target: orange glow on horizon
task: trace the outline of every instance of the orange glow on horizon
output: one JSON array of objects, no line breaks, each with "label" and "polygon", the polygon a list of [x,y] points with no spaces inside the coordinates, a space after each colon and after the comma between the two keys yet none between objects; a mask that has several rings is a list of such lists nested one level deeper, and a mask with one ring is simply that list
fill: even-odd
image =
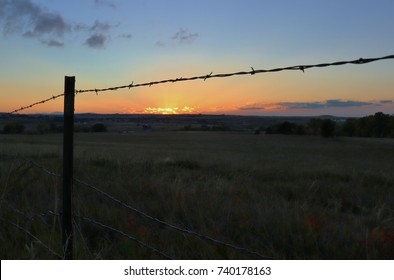
[{"label": "orange glow on horizon", "polygon": [[167,107],[168,108],[152,107],[148,107],[144,109],[144,113],[151,114],[161,114],[165,115],[178,114],[183,114],[194,113],[195,111],[195,109],[187,106],[182,107],[184,108],[173,107],[175,108]]},{"label": "orange glow on horizon", "polygon": [[[249,77],[198,82],[182,83],[167,85],[159,85],[150,87],[99,94],[77,94],[75,101],[75,113],[121,114],[160,114],[165,115],[188,114],[272,115],[319,115],[324,114],[364,116],[378,111],[393,114],[394,102],[390,94],[389,87],[384,87],[379,91],[383,94],[372,99],[368,97],[372,87],[378,88],[376,83],[368,82],[361,90],[359,85],[350,87],[338,85],[343,83],[332,83],[332,78],[327,81],[318,79],[317,84],[310,83],[311,79],[298,80],[287,75],[284,80],[280,77],[273,76],[269,79],[253,79]],[[25,90],[22,84],[12,87],[7,85],[1,89],[10,93],[5,96],[0,105],[0,112],[8,112],[48,98],[59,92],[50,88],[41,90],[42,86],[29,90]],[[22,114],[63,112],[63,98],[58,98],[22,111]]]}]

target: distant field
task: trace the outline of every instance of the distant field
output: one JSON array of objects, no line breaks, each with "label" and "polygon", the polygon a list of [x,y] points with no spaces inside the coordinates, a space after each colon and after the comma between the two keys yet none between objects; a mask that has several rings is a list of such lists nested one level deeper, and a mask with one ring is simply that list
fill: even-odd
[{"label": "distant field", "polygon": [[[157,132],[152,131],[126,134],[75,134],[75,178],[91,184],[133,207],[170,224],[277,259],[394,259],[394,139],[325,138],[308,136],[257,135],[229,132]],[[56,173],[61,173],[62,135],[0,135],[0,254],[2,259],[57,258],[28,233],[32,234],[61,255],[61,223],[60,219],[62,190],[61,179],[50,175],[28,162],[14,157],[19,156],[35,162]],[[204,240],[175,230],[146,218],[116,203],[80,183],[74,183],[74,201],[75,259],[158,259],[163,257],[108,227],[121,231],[176,259],[254,259],[258,256]]]}]

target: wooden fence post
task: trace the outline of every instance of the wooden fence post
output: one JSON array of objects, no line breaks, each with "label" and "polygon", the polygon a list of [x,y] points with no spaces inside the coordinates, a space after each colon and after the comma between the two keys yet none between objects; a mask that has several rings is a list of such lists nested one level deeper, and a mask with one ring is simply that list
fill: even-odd
[{"label": "wooden fence post", "polygon": [[73,251],[73,241],[72,218],[72,200],[73,178],[73,163],[74,117],[74,105],[75,83],[75,77],[69,77],[65,76],[64,103],[64,121],[63,144],[63,222],[63,242],[64,258],[68,260],[72,259]]}]

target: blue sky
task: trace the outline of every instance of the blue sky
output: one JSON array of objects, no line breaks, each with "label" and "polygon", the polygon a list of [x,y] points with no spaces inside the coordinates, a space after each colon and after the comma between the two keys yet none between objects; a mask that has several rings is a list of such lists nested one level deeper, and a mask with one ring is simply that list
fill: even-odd
[{"label": "blue sky", "polygon": [[[203,0],[198,1],[108,0],[0,0],[0,92],[1,98],[0,111],[8,111],[61,92],[65,75],[76,76],[78,89],[124,85],[132,81],[141,82],[214,73],[262,69],[301,64],[309,64],[394,54],[394,1],[377,0],[373,1],[335,0],[327,1]],[[176,113],[187,112],[268,115],[317,115],[322,114],[363,115],[381,111],[394,114],[393,59],[364,65],[309,70],[304,73],[278,73],[187,83],[180,85],[166,85],[100,95],[90,94],[78,96],[76,103],[77,112],[146,113],[166,111]],[[29,112],[61,111],[62,107],[61,100],[31,108]]]}]

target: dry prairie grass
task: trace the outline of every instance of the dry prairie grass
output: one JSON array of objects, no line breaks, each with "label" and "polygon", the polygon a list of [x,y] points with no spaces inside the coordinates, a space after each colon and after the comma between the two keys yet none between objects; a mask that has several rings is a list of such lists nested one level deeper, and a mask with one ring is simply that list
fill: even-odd
[{"label": "dry prairie grass", "polygon": [[[128,204],[166,222],[204,234],[216,239],[253,250],[276,259],[394,259],[394,194],[394,143],[392,139],[357,139],[347,138],[325,139],[315,137],[250,135],[238,133],[200,132],[151,132],[122,135],[118,134],[75,134],[75,177],[92,184]],[[15,154],[30,159],[56,172],[61,173],[61,135],[0,136],[0,193],[3,200],[0,205],[0,239],[2,259],[53,258],[46,248],[7,221],[20,225],[56,251],[61,252],[61,224],[59,216],[39,215],[48,211],[61,212],[61,180],[15,158]],[[74,214],[94,219],[128,234],[177,259],[251,259],[257,257],[204,241],[148,220],[76,182],[74,186]],[[75,259],[156,259],[161,257],[122,235],[75,217]],[[7,203],[23,213],[13,211]]]}]

